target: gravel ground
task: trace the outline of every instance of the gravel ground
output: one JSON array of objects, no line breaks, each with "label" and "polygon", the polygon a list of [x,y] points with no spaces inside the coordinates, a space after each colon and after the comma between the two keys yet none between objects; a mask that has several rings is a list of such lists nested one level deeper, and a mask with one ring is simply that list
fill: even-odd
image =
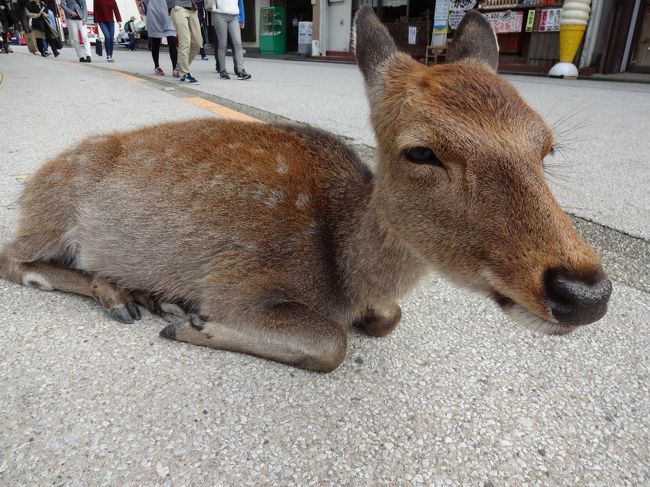
[{"label": "gravel ground", "polygon": [[[43,292],[0,281],[0,485],[32,487],[50,485],[90,486],[309,485],[337,486],[454,485],[499,486],[504,485],[635,486],[650,485],[649,317],[650,313],[648,241],[611,229],[617,227],[576,219],[580,231],[600,249],[615,283],[609,313],[602,321],[566,337],[542,337],[514,326],[489,302],[432,277],[403,302],[403,321],[394,334],[380,340],[353,333],[347,358],[339,369],[325,376],[242,355],[197,347],[158,338],[162,320],[147,314],[135,326],[112,322],[93,301],[77,296]],[[0,92],[3,107],[18,115],[0,140],[0,242],[10,238],[17,215],[15,200],[22,185],[17,175],[32,173],[47,156],[90,133],[206,114],[153,83],[136,83],[90,67],[56,63],[19,53],[0,59],[8,65]],[[52,86],[75,87],[56,91],[43,90],[43,78]],[[627,181],[640,194],[643,181],[632,177]],[[646,137],[640,126],[634,137]]]}]

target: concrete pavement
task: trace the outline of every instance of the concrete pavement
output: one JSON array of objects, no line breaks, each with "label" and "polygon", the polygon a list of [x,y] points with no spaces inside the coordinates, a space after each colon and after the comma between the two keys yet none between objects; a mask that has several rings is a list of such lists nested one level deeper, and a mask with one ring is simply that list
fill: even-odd
[{"label": "concrete pavement", "polygon": [[[337,372],[321,376],[255,358],[158,339],[161,320],[148,314],[136,325],[122,325],[108,319],[94,302],[77,296],[40,292],[0,280],[0,485],[388,485],[640,485],[650,483],[649,317],[650,299],[647,178],[647,127],[640,112],[648,101],[644,86],[584,83],[567,88],[558,81],[515,78],[533,105],[551,108],[562,117],[574,102],[590,107],[624,107],[604,137],[602,111],[585,130],[574,163],[579,180],[564,182],[568,194],[558,192],[561,202],[581,218],[575,219],[581,233],[601,251],[615,286],[609,313],[602,321],[565,338],[541,337],[512,325],[489,301],[454,288],[433,276],[403,303],[403,322],[392,336],[376,340],[357,334],[351,335],[349,355]],[[247,70],[255,77],[249,82],[219,81],[211,63],[193,62],[202,86],[187,91],[143,75],[150,69],[148,53],[116,52],[116,64],[61,63],[74,52],[66,48],[62,60],[41,59],[18,48],[13,56],[0,55],[0,107],[7,123],[0,144],[0,242],[9,239],[14,229],[22,175],[32,173],[48,156],[89,134],[168,120],[214,116],[185,99],[198,96],[265,119],[280,116],[328,128],[351,139],[367,158],[373,142],[367,123],[367,108],[355,67],[265,60],[248,60]],[[618,178],[624,182],[624,192],[596,194]],[[146,77],[146,82],[95,68],[99,66]],[[628,161],[624,167],[611,162],[616,155]]]}]

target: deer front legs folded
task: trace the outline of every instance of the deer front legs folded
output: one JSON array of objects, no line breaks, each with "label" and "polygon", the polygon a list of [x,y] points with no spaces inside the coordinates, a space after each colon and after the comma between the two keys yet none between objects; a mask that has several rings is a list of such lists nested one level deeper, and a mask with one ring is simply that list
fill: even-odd
[{"label": "deer front legs folded", "polygon": [[340,325],[319,315],[300,304],[286,303],[259,312],[250,318],[250,322],[229,324],[209,320],[204,322],[195,315],[176,319],[172,316],[172,323],[161,331],[161,336],[197,345],[249,354],[319,372],[328,372],[337,368],[344,358],[347,350],[347,333]]}]

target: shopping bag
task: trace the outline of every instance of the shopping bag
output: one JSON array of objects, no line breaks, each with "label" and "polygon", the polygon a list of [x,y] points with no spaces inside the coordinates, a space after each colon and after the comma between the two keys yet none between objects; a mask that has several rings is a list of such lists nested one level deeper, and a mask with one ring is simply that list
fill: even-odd
[{"label": "shopping bag", "polygon": [[101,57],[103,54],[103,48],[102,41],[98,38],[95,43],[95,49],[96,55]]}]

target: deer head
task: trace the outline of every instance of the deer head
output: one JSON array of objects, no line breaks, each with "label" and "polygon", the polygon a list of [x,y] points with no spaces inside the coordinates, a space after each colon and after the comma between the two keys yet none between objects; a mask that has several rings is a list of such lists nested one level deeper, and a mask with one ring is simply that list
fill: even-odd
[{"label": "deer head", "polygon": [[605,314],[612,285],[603,272],[598,254],[578,235],[546,184],[543,161],[554,149],[553,131],[508,82],[497,76],[498,48],[493,28],[481,14],[468,12],[455,34],[448,56],[449,64],[425,67],[397,49],[387,30],[368,6],[359,9],[356,19],[356,55],[366,83],[372,122],[378,142],[378,163],[373,200],[386,226],[412,251],[455,282],[490,295],[500,307],[521,322],[547,333],[562,334],[574,330],[576,326],[597,321]]}]

